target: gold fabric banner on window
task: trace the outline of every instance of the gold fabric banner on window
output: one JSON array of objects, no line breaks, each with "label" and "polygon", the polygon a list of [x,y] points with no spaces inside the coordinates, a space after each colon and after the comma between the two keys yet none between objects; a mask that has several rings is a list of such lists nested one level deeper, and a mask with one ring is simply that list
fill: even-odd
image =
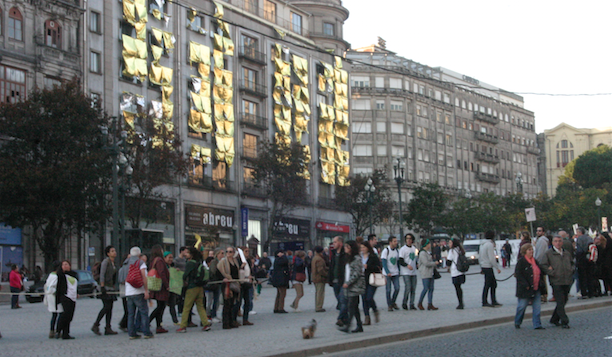
[{"label": "gold fabric banner on window", "polygon": [[310,146],[308,145],[304,145],[303,147],[303,151],[305,156],[304,160],[306,163],[310,163],[311,161],[311,153]]},{"label": "gold fabric banner on window", "polygon": [[187,12],[187,17],[189,22],[192,23],[195,19],[196,15],[197,17],[197,12],[194,8],[190,8]]},{"label": "gold fabric banner on window", "polygon": [[166,85],[162,86],[162,99],[165,100],[169,100],[173,92],[173,86],[169,85]]},{"label": "gold fabric banner on window", "polygon": [[278,33],[282,40],[283,39],[284,39],[286,35],[286,32],[276,27],[274,27],[275,31]]},{"label": "gold fabric banner on window", "polygon": [[278,59],[275,59],[276,72],[280,73],[284,76],[290,76],[291,74],[291,70],[290,63],[281,60],[277,58]]},{"label": "gold fabric banner on window", "polygon": [[223,84],[229,87],[232,87],[233,83],[232,81],[233,79],[233,74],[232,72],[227,70],[223,70],[222,73],[223,81],[222,79],[222,84]]},{"label": "gold fabric banner on window", "polygon": [[340,123],[334,123],[334,132],[335,136],[336,136],[343,139],[344,140],[348,140],[348,126],[344,124]]},{"label": "gold fabric banner on window", "polygon": [[294,127],[299,129],[303,131],[308,133],[308,123],[309,121],[305,119],[305,117],[300,115],[296,115],[294,121],[295,119],[295,122]]},{"label": "gold fabric banner on window", "polygon": [[223,37],[215,33],[213,36],[214,36],[214,42],[213,40],[214,50],[223,52],[224,49],[223,44]]},{"label": "gold fabric banner on window", "polygon": [[199,63],[203,62],[201,57],[200,44],[190,41],[189,46],[189,61],[191,66],[194,63]]},{"label": "gold fabric banner on window", "polygon": [[153,58],[153,63],[158,63],[163,53],[163,48],[155,45],[151,45],[151,50]]},{"label": "gold fabric banner on window", "polygon": [[131,37],[124,34],[122,36],[123,51],[122,52],[123,57],[136,57],[138,54],[138,50],[135,44],[135,39]]},{"label": "gold fabric banner on window", "polygon": [[318,90],[321,92],[325,92],[326,90],[326,82],[324,77],[320,74],[318,74]]},{"label": "gold fabric banner on window", "polygon": [[135,60],[134,58],[135,75],[138,76],[140,81],[144,81],[145,80],[147,75],[148,75],[147,64],[147,60],[145,59],[140,59],[136,58]]},{"label": "gold fabric banner on window", "polygon": [[216,104],[214,105],[215,113],[215,118],[221,120],[226,120],[232,122],[234,122],[234,109],[232,104]]},{"label": "gold fabric banner on window", "polygon": [[275,143],[278,145],[290,145],[291,143],[291,137],[283,135],[277,132],[275,134]]},{"label": "gold fabric banner on window", "polygon": [[232,56],[234,55],[234,47],[235,47],[233,42],[230,38],[224,37],[223,40],[225,51],[225,55]]},{"label": "gold fabric banner on window", "polygon": [[275,83],[275,88],[278,87],[282,88],[283,86],[283,78],[282,74],[281,74],[277,72],[274,73]]},{"label": "gold fabric banner on window", "polygon": [[294,98],[294,106],[296,113],[298,113],[300,114],[304,112],[304,107],[302,102],[298,99]]},{"label": "gold fabric banner on window", "polygon": [[217,22],[219,27],[222,31],[222,36],[228,38],[230,38],[230,35],[229,30],[230,32],[229,24],[226,23],[226,22],[219,20]]},{"label": "gold fabric banner on window", "polygon": [[215,85],[221,85],[222,83],[222,74],[223,69],[219,68],[214,68],[213,70],[214,76],[213,80]]},{"label": "gold fabric banner on window", "polygon": [[188,124],[191,129],[196,132],[204,133],[208,133],[212,132],[212,123],[211,116],[208,114],[202,113],[192,109],[191,108]]},{"label": "gold fabric banner on window", "polygon": [[135,23],[134,25],[136,32],[137,36],[136,36],[139,40],[146,41],[146,23]]},{"label": "gold fabric banner on window", "polygon": [[125,121],[128,126],[132,129],[134,129],[134,122],[136,115],[136,113],[126,112],[128,111],[123,111],[122,113]]},{"label": "gold fabric banner on window", "polygon": [[198,68],[198,72],[202,78],[208,78],[210,74],[210,65],[205,64],[203,63],[199,63]]},{"label": "gold fabric banner on window", "polygon": [[337,56],[334,57],[335,63],[335,68],[341,69],[342,67],[343,69],[342,58],[338,56]]},{"label": "gold fabric banner on window", "polygon": [[233,90],[230,88],[226,86],[220,85],[217,85],[213,86],[213,98],[215,103],[231,103],[233,99]]},{"label": "gold fabric banner on window", "polygon": [[162,66],[161,83],[163,85],[170,84],[172,81],[173,73],[173,69],[169,67],[166,67]]},{"label": "gold fabric banner on window", "polygon": [[140,23],[144,23],[148,22],[148,18],[147,9],[145,2],[146,1],[136,0],[135,3],[135,10],[138,16],[138,22]]},{"label": "gold fabric banner on window", "polygon": [[280,118],[275,118],[275,123],[279,133],[283,135],[290,135],[291,123],[284,120]]},{"label": "gold fabric banner on window", "polygon": [[348,85],[346,84],[339,83],[335,83],[335,94],[343,97],[347,97],[348,95]]},{"label": "gold fabric banner on window", "polygon": [[219,120],[215,117],[216,133],[218,135],[222,135],[233,136],[234,134],[234,123],[229,121],[223,120]]},{"label": "gold fabric banner on window", "polygon": [[160,47],[163,46],[163,31],[159,29],[155,28],[153,28],[152,27],[151,32],[153,38],[157,43]]},{"label": "gold fabric banner on window", "polygon": [[211,148],[202,148],[201,153],[203,159],[203,163],[205,164],[209,164],[211,161]]},{"label": "gold fabric banner on window", "polygon": [[137,50],[137,57],[141,59],[147,59],[148,55],[147,46],[145,41],[137,40],[139,39],[134,39],[134,43]]},{"label": "gold fabric banner on window", "polygon": [[162,101],[163,117],[166,119],[172,119],[173,115],[174,104],[172,102],[168,101]]},{"label": "gold fabric banner on window", "polygon": [[216,50],[213,51],[214,66],[217,68],[223,69],[224,67],[224,65],[223,52]]},{"label": "gold fabric banner on window", "polygon": [[124,0],[123,3],[123,11],[124,19],[129,23],[133,25],[136,21],[136,15],[135,6],[133,2],[128,0]]},{"label": "gold fabric banner on window", "polygon": [[219,3],[215,1],[212,2],[215,4],[215,10],[214,17],[220,19],[222,19],[224,15],[224,10],[223,6]]},{"label": "gold fabric banner on window", "polygon": [[150,82],[157,85],[161,85],[161,81],[163,68],[162,66],[154,63],[152,63],[151,66],[149,77]]},{"label": "gold fabric banner on window", "polygon": [[275,87],[273,91],[273,99],[275,104],[278,105],[282,105],[282,89],[279,87]]},{"label": "gold fabric banner on window", "polygon": [[200,160],[202,148],[198,145],[194,144],[191,145],[190,156],[195,160]]},{"label": "gold fabric banner on window", "polygon": [[282,106],[277,104],[274,105],[273,113],[275,118],[282,118]]},{"label": "gold fabric banner on window", "polygon": [[349,124],[348,117],[348,112],[345,112],[341,110],[335,110],[335,113],[337,122],[347,125]]},{"label": "gold fabric banner on window", "polygon": [[290,122],[291,120],[291,107],[282,106],[282,111],[284,120]]},{"label": "gold fabric banner on window", "polygon": [[174,37],[172,33],[163,31],[163,36],[164,48],[167,50],[173,49],[175,48],[174,43]]},{"label": "gold fabric banner on window", "polygon": [[283,92],[283,105],[287,107],[293,107],[292,102],[292,98],[291,93],[289,89],[285,89]]}]

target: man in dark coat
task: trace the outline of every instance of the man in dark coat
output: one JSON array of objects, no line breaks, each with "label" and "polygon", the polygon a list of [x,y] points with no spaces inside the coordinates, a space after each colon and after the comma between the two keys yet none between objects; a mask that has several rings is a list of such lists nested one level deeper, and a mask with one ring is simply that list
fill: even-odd
[{"label": "man in dark coat", "polygon": [[339,236],[333,237],[333,249],[330,250],[330,265],[328,279],[329,284],[333,287],[335,295],[337,299],[337,305],[336,309],[339,310],[338,320],[336,324],[341,327],[347,323],[348,319],[348,314],[347,297],[344,296],[342,287],[345,277],[345,272],[346,258],[344,250],[344,239]]}]

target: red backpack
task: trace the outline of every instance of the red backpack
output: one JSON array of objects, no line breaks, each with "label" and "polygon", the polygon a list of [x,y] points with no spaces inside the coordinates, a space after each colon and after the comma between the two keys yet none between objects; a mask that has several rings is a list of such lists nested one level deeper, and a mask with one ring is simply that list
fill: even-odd
[{"label": "red backpack", "polygon": [[136,261],[136,262],[129,266],[128,274],[127,275],[126,279],[126,283],[128,283],[133,287],[137,289],[142,287],[144,284],[142,276],[140,269],[140,264],[142,264],[141,260],[140,259]]}]

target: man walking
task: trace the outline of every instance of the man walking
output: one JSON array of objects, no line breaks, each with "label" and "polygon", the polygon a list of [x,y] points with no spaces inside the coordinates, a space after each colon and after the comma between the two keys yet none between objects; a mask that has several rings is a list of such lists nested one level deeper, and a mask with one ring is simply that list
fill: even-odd
[{"label": "man walking", "polygon": [[[496,268],[498,275],[501,271],[498,263],[496,260],[494,249],[495,233],[492,231],[487,231],[485,234],[486,241],[481,244],[479,251],[479,261],[484,277],[484,285],[482,295],[482,307],[490,307],[503,306],[496,299],[496,290],[497,284],[494,273],[493,268]],[[491,297],[491,304],[488,303],[487,296],[490,290]]]},{"label": "man walking", "polygon": [[[136,319],[139,319],[141,328],[144,334],[145,339],[154,337],[150,330],[150,326],[147,301],[149,297],[147,282],[146,264],[140,259],[141,251],[139,247],[132,247],[130,250],[130,257],[128,261],[129,270],[125,285],[125,294],[127,299],[128,313],[128,333],[130,339],[139,339],[141,336],[137,334]],[[142,286],[133,286],[134,280],[131,280],[130,270],[139,269],[142,279]]]},{"label": "man walking", "polygon": [[325,293],[325,283],[328,277],[328,268],[325,262],[323,255],[323,248],[319,246],[314,247],[315,253],[311,263],[312,280],[315,285],[315,312],[326,312],[323,308]]},{"label": "man walking", "polygon": [[541,264],[545,274],[549,276],[556,302],[556,307],[551,318],[550,322],[555,325],[567,329],[569,328],[569,319],[565,311],[565,307],[572,282],[572,278],[574,266],[569,253],[563,249],[563,239],[557,235],[553,239],[553,247],[545,253]]},{"label": "man walking", "polygon": [[[399,310],[396,301],[400,289],[399,282],[399,252],[397,248],[398,244],[397,238],[394,236],[390,236],[388,242],[389,244],[387,248],[383,249],[381,256],[381,259],[383,267],[383,273],[387,276],[386,289],[386,296],[388,307],[388,311]],[[393,295],[391,291],[393,285]]]},{"label": "man walking", "polygon": [[342,327],[348,323],[348,308],[347,303],[348,297],[344,295],[342,287],[345,279],[345,267],[347,260],[344,250],[344,241],[342,237],[337,236],[332,239],[332,250],[330,250],[330,265],[328,279],[329,284],[333,287],[337,302],[337,306],[336,308],[339,312],[336,325]]},{"label": "man walking", "polygon": [[367,239],[370,245],[373,249],[376,255],[379,255],[378,244],[378,240],[376,235],[374,234],[370,234]]},{"label": "man walking", "polygon": [[403,279],[404,283],[404,295],[402,305],[403,310],[408,310],[408,299],[410,296],[410,310],[416,310],[414,303],[417,279],[416,258],[416,247],[413,245],[415,238],[411,233],[405,234],[405,244],[399,251],[399,255],[400,275]]},{"label": "man walking", "polygon": [[[534,255],[535,258],[541,265],[544,255],[549,248],[550,243],[548,239],[545,235],[545,231],[543,227],[538,227],[536,231],[537,238],[536,239]],[[541,292],[541,301],[544,303],[548,301],[547,297],[548,289],[547,283],[544,286]]]}]

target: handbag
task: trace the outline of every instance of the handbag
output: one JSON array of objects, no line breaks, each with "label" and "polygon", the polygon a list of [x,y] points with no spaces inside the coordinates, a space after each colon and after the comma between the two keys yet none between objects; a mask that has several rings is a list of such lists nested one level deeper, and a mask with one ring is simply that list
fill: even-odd
[{"label": "handbag", "polygon": [[[151,291],[156,292],[161,291],[162,284],[162,280],[159,276],[157,269],[153,268],[148,272],[147,277],[147,286],[149,291]],[[156,258],[156,260],[158,259],[160,258]]]},{"label": "handbag", "polygon": [[437,268],[434,267],[433,272],[433,277],[434,279],[438,279],[442,277],[441,276],[437,269]]},{"label": "handbag", "polygon": [[297,272],[295,276],[295,280],[299,282],[304,282],[306,279],[306,275],[305,273]]},{"label": "handbag", "polygon": [[383,272],[380,272],[376,273],[371,273],[369,277],[369,285],[377,287],[381,287],[386,285],[386,277],[381,273]]},{"label": "handbag", "polygon": [[230,282],[229,285],[229,287],[232,292],[239,293],[241,291],[240,284],[237,282]]}]

